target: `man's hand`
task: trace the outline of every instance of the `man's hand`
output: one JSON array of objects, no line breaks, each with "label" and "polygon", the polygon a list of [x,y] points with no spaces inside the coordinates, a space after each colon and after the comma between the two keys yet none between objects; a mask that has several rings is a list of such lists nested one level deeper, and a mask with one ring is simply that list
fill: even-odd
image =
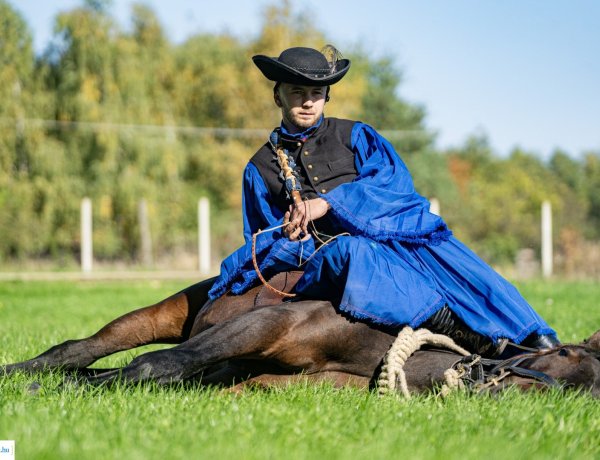
[{"label": "man's hand", "polygon": [[284,235],[292,241],[298,240],[302,234],[308,237],[308,222],[318,219],[326,214],[330,208],[329,203],[320,197],[315,199],[304,201],[294,207],[290,205],[290,209],[285,213],[283,222],[286,224],[283,228]]}]

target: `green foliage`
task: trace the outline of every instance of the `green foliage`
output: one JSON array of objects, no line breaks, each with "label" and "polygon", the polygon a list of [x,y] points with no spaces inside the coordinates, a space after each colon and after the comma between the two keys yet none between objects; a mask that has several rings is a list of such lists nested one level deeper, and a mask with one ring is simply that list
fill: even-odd
[{"label": "green foliage", "polygon": [[[96,258],[136,260],[139,249],[139,232],[136,208],[141,197],[148,201],[155,252],[165,254],[195,245],[197,198],[210,196],[214,212],[224,220],[213,224],[218,233],[216,253],[219,258],[242,242],[239,233],[240,188],[242,169],[250,156],[265,140],[264,134],[247,139],[207,134],[195,127],[267,129],[280,121],[272,100],[272,83],[265,80],[249,58],[256,53],[274,54],[297,43],[319,48],[327,42],[323,34],[314,28],[308,18],[293,12],[289,2],[266,8],[264,28],[254,40],[244,43],[226,34],[194,36],[177,47],[169,43],[153,10],[138,4],[132,8],[132,31],[122,31],[110,13],[111,1],[85,1],[81,7],[59,14],[55,22],[55,36],[42,57],[34,58],[26,25],[7,4],[1,1],[6,36],[0,80],[0,91],[4,91],[3,116],[13,121],[24,120],[20,132],[3,125],[0,132],[2,172],[0,179],[0,200],[6,204],[0,217],[0,259],[39,257],[69,258],[77,255],[79,199],[89,195],[94,203],[94,251]],[[351,116],[376,110],[363,107],[367,94],[380,94],[377,108],[383,109],[390,125],[401,120],[401,128],[421,128],[421,109],[412,108],[392,95],[398,79],[390,60],[378,62],[356,55],[357,65],[347,89],[335,90],[332,106],[336,116]],[[42,127],[32,124],[35,119],[48,120]],[[378,78],[379,69],[386,72],[385,78]],[[42,101],[36,107],[25,101]],[[233,230],[238,231],[238,238],[230,237]]]},{"label": "green foliage", "polygon": [[[159,257],[194,247],[196,238],[196,203],[200,196],[208,196],[219,221],[212,219],[216,237],[215,258],[220,258],[241,243],[239,214],[241,174],[246,161],[265,140],[267,131],[280,120],[272,99],[273,83],[263,78],[250,59],[253,54],[277,55],[284,48],[300,45],[320,48],[329,42],[325,33],[315,28],[310,16],[295,12],[288,0],[265,8],[263,26],[255,38],[242,40],[226,33],[197,35],[178,45],[171,44],[153,10],[138,3],[131,8],[131,30],[123,30],[111,15],[111,0],[83,0],[80,7],[60,13],[55,19],[54,36],[43,55],[33,56],[30,33],[25,22],[4,0],[0,0],[0,208],[0,261],[45,257],[66,263],[78,255],[79,231],[79,202],[85,195],[93,199],[94,225],[94,252],[97,259],[138,260],[140,230],[136,210],[142,197],[148,203],[155,254]],[[571,261],[586,239],[600,236],[600,155],[591,152],[577,160],[557,150],[547,165],[521,149],[503,159],[495,156],[485,136],[473,136],[460,148],[440,153],[433,148],[434,134],[424,129],[425,107],[409,103],[400,96],[402,73],[389,56],[374,57],[360,47],[348,45],[344,50],[353,67],[342,84],[333,87],[326,115],[358,119],[372,125],[391,141],[412,172],[421,195],[439,198],[443,215],[457,234],[492,262],[512,261],[519,247],[539,247],[539,206],[547,198],[553,203],[554,220],[561,229],[555,237]],[[243,138],[210,128],[246,128]]]},{"label": "green foliage", "polygon": [[585,192],[589,203],[588,217],[592,228],[591,234],[596,238],[600,236],[600,152],[596,153],[588,152],[583,159],[583,168],[586,188]]},{"label": "green foliage", "polygon": [[448,170],[458,193],[458,199],[445,200],[441,197],[443,214],[457,236],[467,242],[484,258],[494,263],[505,264],[513,262],[519,249],[526,248],[540,249],[540,225],[541,205],[546,200],[551,203],[555,228],[554,237],[561,257],[569,257],[567,246],[571,246],[589,233],[591,220],[589,208],[593,202],[591,195],[587,195],[587,189],[593,182],[585,177],[583,165],[563,152],[555,152],[547,165],[534,155],[520,149],[514,149],[507,158],[501,158],[493,154],[486,137],[479,136],[468,139],[462,148],[447,151]]}]

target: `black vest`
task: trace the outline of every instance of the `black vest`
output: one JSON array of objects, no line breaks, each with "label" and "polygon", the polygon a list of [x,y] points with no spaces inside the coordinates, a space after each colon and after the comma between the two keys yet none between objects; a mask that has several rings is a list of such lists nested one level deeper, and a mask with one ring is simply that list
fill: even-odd
[{"label": "black vest", "polygon": [[[317,198],[319,192],[323,194],[344,183],[350,182],[356,177],[355,156],[352,150],[351,141],[351,134],[355,121],[332,118],[325,118],[317,130],[304,141],[286,139],[282,134],[282,145],[291,155],[296,163],[302,189],[301,194],[303,199]],[[271,202],[283,212],[287,211],[291,203],[284,185],[276,155],[268,142],[249,160],[256,166],[268,190]],[[320,233],[333,234],[339,230],[332,220],[327,215],[314,222]]]}]

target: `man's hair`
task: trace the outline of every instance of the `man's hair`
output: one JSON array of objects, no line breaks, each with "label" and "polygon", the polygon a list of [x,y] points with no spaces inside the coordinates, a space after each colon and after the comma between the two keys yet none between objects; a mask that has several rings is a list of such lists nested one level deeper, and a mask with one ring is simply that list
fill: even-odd
[{"label": "man's hair", "polygon": [[[275,96],[282,82],[276,82],[276,84],[274,85],[273,92]],[[325,101],[328,102],[329,102],[330,98],[330,86],[327,86]]]}]

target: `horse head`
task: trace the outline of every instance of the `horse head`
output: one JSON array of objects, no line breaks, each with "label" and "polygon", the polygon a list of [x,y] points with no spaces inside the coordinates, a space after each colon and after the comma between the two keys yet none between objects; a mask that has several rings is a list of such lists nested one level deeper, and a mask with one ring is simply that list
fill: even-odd
[{"label": "horse head", "polygon": [[591,395],[596,398],[600,397],[600,330],[582,343],[575,345],[564,345],[548,350],[542,351],[523,360],[519,366],[548,375],[566,387],[591,391]]}]

